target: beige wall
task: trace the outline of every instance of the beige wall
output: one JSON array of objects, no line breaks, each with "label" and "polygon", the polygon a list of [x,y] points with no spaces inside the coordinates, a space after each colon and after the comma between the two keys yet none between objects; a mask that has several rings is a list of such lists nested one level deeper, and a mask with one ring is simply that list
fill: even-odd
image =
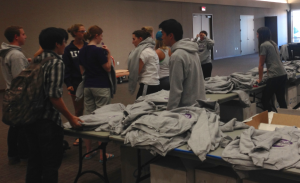
[{"label": "beige wall", "polygon": [[[216,43],[214,48],[215,58],[221,58],[239,55],[239,50],[235,52],[234,47],[240,47],[239,15],[254,15],[255,19],[255,30],[264,25],[264,16],[280,16],[280,20],[282,39],[286,41],[286,6],[281,4],[276,8],[261,8],[204,4],[173,2],[149,1],[100,0],[89,0],[85,1],[79,0],[55,0],[49,1],[31,0],[29,1],[17,0],[11,1],[1,1],[0,26],[2,30],[9,25],[22,25],[28,37],[23,49],[27,57],[32,57],[39,46],[38,41],[38,35],[42,29],[51,26],[66,28],[75,23],[81,23],[85,25],[86,29],[90,26],[95,24],[100,26],[104,31],[104,36],[103,41],[110,49],[116,61],[121,62],[117,69],[127,69],[127,57],[129,53],[134,47],[131,43],[131,35],[133,31],[147,25],[152,25],[157,32],[158,26],[163,20],[171,18],[175,19],[182,23],[184,30],[184,37],[192,37],[192,13],[201,13],[199,7],[203,5],[207,7],[206,14],[213,14],[213,32]],[[0,89],[4,88],[4,83],[1,74],[0,79]],[[6,41],[2,33],[0,35],[0,42]],[[216,48],[219,52],[215,53]]]}]

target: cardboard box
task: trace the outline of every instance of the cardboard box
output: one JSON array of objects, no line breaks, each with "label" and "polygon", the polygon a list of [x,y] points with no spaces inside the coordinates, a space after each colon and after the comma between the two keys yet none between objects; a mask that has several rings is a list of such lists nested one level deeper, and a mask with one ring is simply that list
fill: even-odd
[{"label": "cardboard box", "polygon": [[238,178],[237,174],[230,169],[223,167],[225,168],[216,167],[218,168],[209,169],[205,169],[201,170],[197,169],[195,171],[195,183],[241,183],[242,181]]},{"label": "cardboard box", "polygon": [[286,95],[286,101],[288,108],[288,109],[292,109],[298,104],[297,99],[297,86],[291,86],[287,88]]},{"label": "cardboard box", "polygon": [[252,103],[250,106],[250,107],[243,108],[239,100],[234,100],[220,104],[220,116],[221,120],[225,122],[229,121],[234,118],[235,118],[239,121],[243,121],[256,114],[257,114],[256,107],[256,103]]},{"label": "cardboard box", "polygon": [[[298,126],[296,127],[300,128],[300,111],[298,110],[282,109],[278,109],[278,113],[275,113],[271,122],[271,124],[279,125],[292,126]],[[254,117],[253,117],[252,121],[246,123],[247,125],[252,126],[256,129],[258,129],[259,125],[262,123],[269,124],[268,113],[268,111],[264,111],[266,112],[263,112]]]}]

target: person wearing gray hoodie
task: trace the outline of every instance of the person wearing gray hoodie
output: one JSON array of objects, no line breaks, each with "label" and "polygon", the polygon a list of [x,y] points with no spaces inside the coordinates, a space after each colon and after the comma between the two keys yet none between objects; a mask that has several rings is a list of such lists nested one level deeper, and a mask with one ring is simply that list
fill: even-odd
[{"label": "person wearing gray hoodie", "polygon": [[129,76],[129,91],[132,95],[135,91],[137,83],[139,82],[140,86],[139,90],[137,94],[136,99],[142,96],[160,91],[159,83],[160,85],[159,78],[159,59],[154,49],[155,43],[151,36],[149,32],[142,30],[135,30],[132,35],[132,42],[135,47],[136,48],[130,52],[128,59],[128,69],[130,73]]},{"label": "person wearing gray hoodie", "polygon": [[[18,26],[11,26],[6,29],[4,34],[9,43],[9,44],[4,42],[1,44],[0,55],[1,70],[6,84],[6,90],[10,89],[12,79],[18,76],[20,72],[28,66],[28,61],[31,59],[27,59],[21,51],[21,46],[25,44],[26,37],[27,37],[22,27]],[[9,164],[17,164],[21,159],[21,164],[26,164],[26,162],[28,157],[27,153],[28,149],[24,131],[22,128],[10,126],[8,133],[7,141],[8,147],[8,154]]]},{"label": "person wearing gray hoodie", "polygon": [[[197,43],[198,45],[200,59],[204,78],[211,77],[212,67],[211,54],[210,50],[212,49],[214,45],[214,41],[211,39],[207,38],[207,32],[205,31],[201,31],[193,41]],[[198,37],[200,37],[199,41],[198,38]]]},{"label": "person wearing gray hoodie", "polygon": [[162,38],[165,45],[171,47],[172,54],[170,58],[169,64],[170,74],[170,90],[169,101],[167,106],[167,110],[169,110],[180,107],[189,106],[193,105],[197,99],[205,100],[205,89],[203,75],[202,71],[199,57],[198,52],[198,48],[197,44],[193,42],[188,39],[182,39],[183,33],[182,27],[180,23],[173,19],[169,19],[162,22],[159,26],[162,30],[163,35]]}]

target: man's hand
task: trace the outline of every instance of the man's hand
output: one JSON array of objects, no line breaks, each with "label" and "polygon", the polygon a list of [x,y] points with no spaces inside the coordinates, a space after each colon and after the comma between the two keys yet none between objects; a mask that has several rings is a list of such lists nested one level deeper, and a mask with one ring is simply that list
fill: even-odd
[{"label": "man's hand", "polygon": [[70,86],[66,89],[69,91],[74,91],[74,90],[73,86]]},{"label": "man's hand", "polygon": [[200,37],[199,33],[198,35],[197,33],[196,38]]},{"label": "man's hand", "polygon": [[69,121],[71,125],[74,129],[78,129],[82,127],[82,126],[79,122],[83,123],[85,121],[82,121],[79,117],[73,116],[72,117],[70,121]]},{"label": "man's hand", "polygon": [[30,58],[27,59],[29,63],[33,60]]}]

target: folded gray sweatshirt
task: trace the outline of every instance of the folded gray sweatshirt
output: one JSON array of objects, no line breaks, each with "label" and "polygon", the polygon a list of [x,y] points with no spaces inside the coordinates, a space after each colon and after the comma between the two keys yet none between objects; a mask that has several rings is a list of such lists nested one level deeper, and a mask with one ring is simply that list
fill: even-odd
[{"label": "folded gray sweatshirt", "polygon": [[224,150],[222,154],[222,158],[226,161],[235,165],[235,168],[241,170],[255,170],[263,168],[268,169],[276,170],[280,170],[284,168],[289,168],[297,165],[300,159],[299,149],[300,141],[300,132],[297,128],[293,127],[276,128],[276,131],[270,131],[256,130],[252,127],[248,128],[250,129],[244,131],[239,139],[232,141]]},{"label": "folded gray sweatshirt", "polygon": [[1,70],[5,81],[6,83],[6,89],[9,89],[11,84],[12,79],[19,75],[22,70],[26,68],[29,64],[27,59],[21,51],[21,47],[8,44],[3,42],[1,46],[0,53]]},{"label": "folded gray sweatshirt", "polygon": [[198,53],[198,48],[197,44],[193,42],[188,39],[182,39],[173,44],[171,48],[172,54],[170,58],[170,78],[169,76],[170,82],[170,91],[169,100],[167,108],[169,110],[180,107],[189,106],[193,105],[197,99],[205,100],[205,88],[202,70]]},{"label": "folded gray sweatshirt", "polygon": [[200,39],[197,41],[198,38],[194,38],[196,39],[192,40],[198,44],[199,55],[201,62],[202,65],[205,64],[213,62],[211,60],[211,51],[210,51],[213,47],[214,46],[214,42],[213,40],[206,37],[202,40]]},{"label": "folded gray sweatshirt", "polygon": [[156,45],[155,44],[154,40],[150,37],[148,37],[148,38],[139,43],[139,45],[133,50],[131,52],[128,58],[128,69],[130,74],[129,75],[128,80],[129,82],[128,87],[130,94],[133,94],[135,91],[138,80],[139,62],[140,56],[143,50],[147,48],[152,48]]}]

